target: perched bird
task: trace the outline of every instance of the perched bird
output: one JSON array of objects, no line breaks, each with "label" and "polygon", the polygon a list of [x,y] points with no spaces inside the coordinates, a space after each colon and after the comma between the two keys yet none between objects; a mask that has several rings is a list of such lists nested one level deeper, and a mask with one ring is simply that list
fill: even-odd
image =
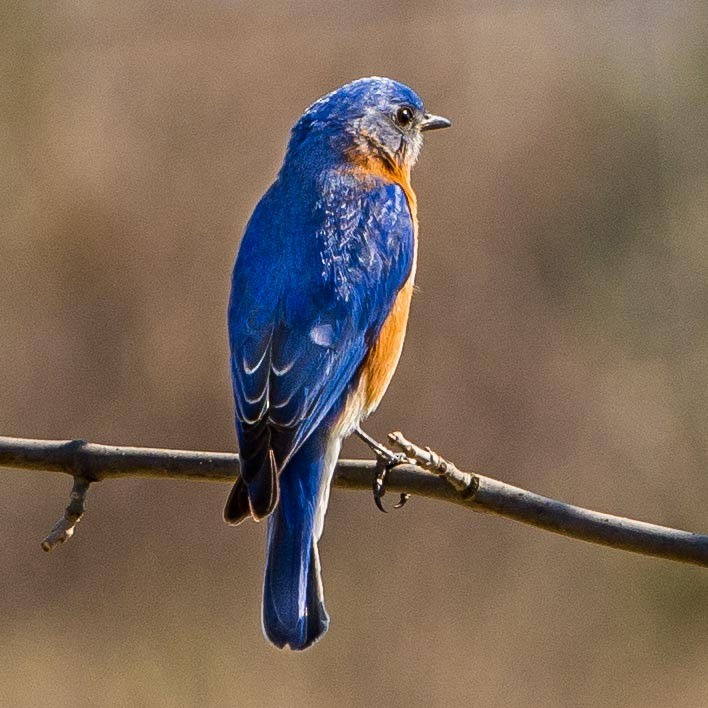
[{"label": "perched bird", "polygon": [[234,267],[228,317],[232,373],[241,474],[228,499],[224,515],[229,523],[269,517],[262,615],[264,633],[274,645],[302,651],[327,632],[329,620],[324,604],[317,543],[321,536],[332,476],[343,438],[359,430],[360,422],[376,409],[389,384],[402,351],[416,267],[416,198],[410,184],[410,171],[419,154],[423,131],[450,126],[449,120],[426,113],[420,98],[408,87],[386,78],[364,78],[343,86],[313,103],[294,125],[282,167],[249,220]]}]

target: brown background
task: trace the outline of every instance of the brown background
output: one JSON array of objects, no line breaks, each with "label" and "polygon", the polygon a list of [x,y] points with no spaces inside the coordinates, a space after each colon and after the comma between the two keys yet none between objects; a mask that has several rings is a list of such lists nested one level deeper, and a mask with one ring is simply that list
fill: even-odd
[{"label": "brown background", "polygon": [[[455,129],[430,135],[414,178],[422,214],[419,276],[407,346],[391,391],[367,429],[379,437],[396,427],[461,464],[571,502],[693,530],[708,530],[708,207],[708,13],[705,2],[412,2],[302,3],[35,2],[11,0],[0,5],[0,430],[1,434],[194,449],[234,450],[224,318],[232,260],[247,217],[279,166],[290,125],[312,100],[351,78],[386,74],[413,85],[433,111],[453,118]],[[708,576],[707,571],[595,547],[438,503],[414,499],[403,513],[380,515],[366,494],[335,491],[321,548],[332,627],[324,642],[303,656],[276,652],[262,639],[258,617],[265,529],[253,524],[231,530],[220,521],[226,487],[128,479],[92,489],[89,512],[71,544],[48,556],[37,545],[66,503],[68,479],[3,469],[0,478],[0,703],[4,706],[505,706],[703,706],[708,694]],[[347,455],[364,456],[362,445],[348,443]]]}]

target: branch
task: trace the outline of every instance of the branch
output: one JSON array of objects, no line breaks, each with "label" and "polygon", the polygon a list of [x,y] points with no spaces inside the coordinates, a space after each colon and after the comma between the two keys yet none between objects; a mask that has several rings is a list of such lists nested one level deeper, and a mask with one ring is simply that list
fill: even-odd
[{"label": "branch", "polygon": [[[550,499],[481,475],[463,472],[429,449],[423,449],[409,442],[398,432],[388,436],[392,444],[403,450],[412,462],[392,468],[386,479],[387,490],[452,502],[475,511],[500,515],[563,535],[632,552],[708,567],[708,536],[688,532],[597,512]],[[45,550],[50,550],[69,538],[84,509],[86,491],[91,483],[126,477],[144,477],[233,483],[239,474],[238,456],[234,454],[110,446],[87,443],[81,440],[67,441],[32,440],[0,436],[0,466],[64,473],[75,477],[71,501],[65,513],[42,545]],[[370,490],[376,462],[362,460],[339,460],[332,485],[343,489]]]}]

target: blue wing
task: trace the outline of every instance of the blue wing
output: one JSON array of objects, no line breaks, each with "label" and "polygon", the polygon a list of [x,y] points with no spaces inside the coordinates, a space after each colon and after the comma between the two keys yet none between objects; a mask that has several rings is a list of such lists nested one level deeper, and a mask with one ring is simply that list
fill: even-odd
[{"label": "blue wing", "polygon": [[288,185],[277,180],[257,207],[245,233],[234,270],[229,315],[232,373],[243,481],[248,491],[236,490],[229,520],[237,521],[248,513],[243,504],[248,496],[251,512],[257,519],[271,512],[278,500],[277,474],[327,415],[343,403],[356,372],[391,309],[394,300],[411,271],[414,254],[414,228],[405,195],[400,186],[340,173],[320,190],[318,198],[303,203],[288,192]]}]

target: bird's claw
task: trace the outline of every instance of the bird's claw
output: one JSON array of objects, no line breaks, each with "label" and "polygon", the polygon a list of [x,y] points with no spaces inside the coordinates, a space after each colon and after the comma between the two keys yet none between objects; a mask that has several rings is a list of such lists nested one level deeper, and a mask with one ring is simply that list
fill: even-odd
[{"label": "bird's claw", "polygon": [[[376,456],[376,472],[372,484],[373,494],[375,503],[378,509],[386,514],[388,510],[384,506],[382,500],[386,490],[385,485],[385,480],[388,473],[391,469],[398,465],[408,463],[410,460],[404,453],[395,453],[377,441],[366,433],[360,427],[356,427],[355,432],[370,448]],[[404,506],[411,495],[401,492],[399,502],[392,508],[400,508]]]},{"label": "bird's claw", "polygon": [[[388,472],[397,465],[403,464],[408,462],[408,458],[402,453],[395,454],[390,451],[386,450],[386,454],[377,454],[376,471],[372,485],[373,494],[375,503],[378,509],[384,513],[388,512],[383,503],[382,499],[386,492],[385,482]],[[410,495],[406,493],[401,493],[399,501],[393,508],[398,509],[403,507],[409,499]]]}]

